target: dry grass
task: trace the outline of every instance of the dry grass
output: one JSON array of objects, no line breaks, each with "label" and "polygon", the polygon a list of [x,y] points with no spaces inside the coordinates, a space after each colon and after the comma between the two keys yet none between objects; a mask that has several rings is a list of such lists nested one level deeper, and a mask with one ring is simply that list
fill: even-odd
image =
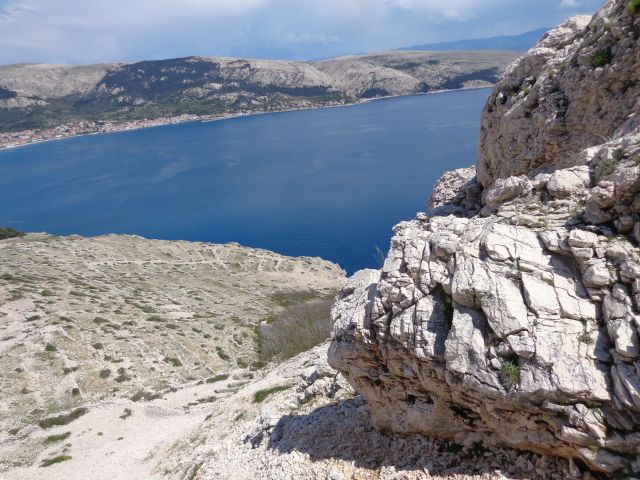
[{"label": "dry grass", "polygon": [[283,312],[276,316],[271,323],[263,324],[258,327],[258,348],[260,361],[268,361],[274,359],[282,360],[290,358],[319,344],[329,338],[332,326],[332,321],[330,316],[331,300],[322,300],[287,307]]}]

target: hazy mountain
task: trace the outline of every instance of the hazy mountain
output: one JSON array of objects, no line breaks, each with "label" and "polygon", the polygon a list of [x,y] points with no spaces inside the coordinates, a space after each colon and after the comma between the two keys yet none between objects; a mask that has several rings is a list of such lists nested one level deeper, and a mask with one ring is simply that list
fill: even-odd
[{"label": "hazy mountain", "polygon": [[541,28],[516,35],[498,36],[474,39],[468,39],[456,41],[417,45],[401,49],[404,50],[439,51],[450,51],[454,50],[463,51],[492,50],[525,51],[532,47],[542,36],[548,29],[546,28]]},{"label": "hazy mountain", "polygon": [[226,113],[259,112],[351,103],[368,98],[493,85],[506,65],[516,57],[515,52],[484,52],[472,55],[464,52],[393,52],[348,56],[319,62],[300,62],[276,60],[256,60],[214,57],[197,57],[72,67],[57,65],[25,64],[0,66],[0,131],[19,130],[48,127],[80,120],[99,120],[120,121],[185,114],[212,115]]}]

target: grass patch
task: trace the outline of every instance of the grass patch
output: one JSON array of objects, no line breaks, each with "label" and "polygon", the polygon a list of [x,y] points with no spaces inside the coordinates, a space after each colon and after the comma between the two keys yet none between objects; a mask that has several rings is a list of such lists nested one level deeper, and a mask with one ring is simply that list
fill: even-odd
[{"label": "grass patch", "polygon": [[288,307],[269,323],[260,324],[257,328],[257,343],[259,358],[263,362],[267,362],[273,359],[285,360],[310,349],[329,338],[333,324],[330,314],[332,301],[326,300],[295,305]]},{"label": "grass patch", "polygon": [[47,459],[42,460],[42,464],[41,465],[42,467],[46,467],[59,463],[73,459],[72,458],[72,457],[68,455],[58,455],[58,456]]},{"label": "grass patch", "polygon": [[278,292],[270,296],[270,298],[273,303],[284,308],[301,303],[310,302],[322,298],[322,295],[318,292],[312,290],[308,291],[298,291]]},{"label": "grass patch", "polygon": [[50,435],[45,438],[44,441],[45,444],[55,443],[66,439],[72,434],[68,431],[60,434]]},{"label": "grass patch", "polygon": [[88,412],[88,409],[84,407],[81,407],[74,410],[68,414],[45,418],[38,423],[39,426],[44,429],[50,428],[56,426],[61,426],[66,425],[84,415]]},{"label": "grass patch", "polygon": [[285,391],[291,388],[292,386],[282,385],[280,386],[276,386],[268,389],[264,389],[257,391],[254,395],[254,403],[260,403],[262,402],[271,395],[280,392]]}]

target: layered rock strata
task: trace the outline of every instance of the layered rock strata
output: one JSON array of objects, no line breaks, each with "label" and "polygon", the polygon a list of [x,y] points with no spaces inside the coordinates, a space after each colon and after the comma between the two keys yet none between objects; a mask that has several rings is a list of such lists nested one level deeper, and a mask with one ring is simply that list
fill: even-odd
[{"label": "layered rock strata", "polygon": [[558,455],[570,459],[575,476],[587,472],[634,474],[640,472],[640,314],[640,129],[638,125],[640,83],[640,8],[634,2],[610,1],[590,20],[581,17],[570,20],[546,35],[539,44],[509,67],[483,110],[478,166],[445,174],[433,190],[428,213],[397,225],[382,271],[359,271],[343,288],[333,309],[335,324],[328,359],[366,399],[377,428],[398,432],[428,434],[469,445],[478,442]]}]

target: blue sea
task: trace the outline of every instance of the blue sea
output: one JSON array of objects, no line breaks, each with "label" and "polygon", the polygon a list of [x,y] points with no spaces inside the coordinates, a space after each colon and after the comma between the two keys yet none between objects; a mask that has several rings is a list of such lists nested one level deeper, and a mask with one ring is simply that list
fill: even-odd
[{"label": "blue sea", "polygon": [[194,122],[132,131],[71,138],[0,151],[0,225],[27,231],[45,231],[53,234],[93,236],[108,233],[130,233],[150,238],[194,240],[219,243],[233,242],[295,256],[318,256],[338,263],[350,273],[360,268],[377,267],[376,247],[387,253],[394,223],[413,218],[417,211],[424,211],[433,185],[444,171],[474,164],[481,111],[490,90],[481,89],[378,100],[354,106],[248,116],[206,123]]}]

